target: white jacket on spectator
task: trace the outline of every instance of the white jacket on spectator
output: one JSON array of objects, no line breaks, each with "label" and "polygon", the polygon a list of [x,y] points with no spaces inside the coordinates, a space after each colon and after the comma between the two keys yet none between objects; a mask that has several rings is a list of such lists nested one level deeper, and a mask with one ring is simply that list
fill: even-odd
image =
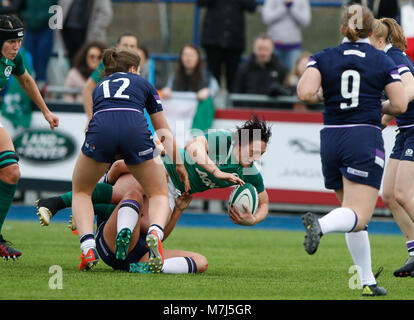
[{"label": "white jacket on spectator", "polygon": [[288,7],[285,3],[290,1],[282,0],[265,0],[262,10],[262,19],[264,23],[268,27],[267,32],[274,42],[280,43],[285,45],[302,43],[302,35],[301,28],[308,26],[311,21],[311,9],[309,0],[291,0],[292,4]]}]

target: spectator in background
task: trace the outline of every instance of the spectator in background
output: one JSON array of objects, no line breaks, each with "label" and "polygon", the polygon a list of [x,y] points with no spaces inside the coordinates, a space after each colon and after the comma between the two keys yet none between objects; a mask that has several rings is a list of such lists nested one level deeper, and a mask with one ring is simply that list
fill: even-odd
[{"label": "spectator in background", "polygon": [[149,62],[148,58],[149,56],[147,48],[143,46],[141,46],[137,48],[138,52],[138,53],[141,59],[140,66],[140,75],[147,80],[149,80],[149,71],[150,73],[149,66]]},{"label": "spectator in background", "polygon": [[49,28],[49,20],[52,15],[49,11],[49,7],[57,4],[57,0],[25,0],[25,8],[21,15],[26,25],[26,30],[24,46],[32,56],[35,75],[35,79],[39,88],[42,92],[47,82],[47,69],[50,57],[52,53],[54,38],[53,30]]},{"label": "spectator in background", "polygon": [[201,36],[201,44],[205,51],[207,59],[207,66],[219,83],[221,79],[223,65],[225,67],[226,83],[227,90],[231,91],[234,81],[234,77],[242,54],[245,48],[245,19],[244,15],[245,11],[254,12],[256,8],[256,0],[197,0],[198,5],[207,9],[204,19]]},{"label": "spectator in background", "polygon": [[311,9],[309,0],[265,0],[262,10],[262,19],[267,28],[267,32],[274,42],[275,51],[287,67],[291,70],[302,52],[302,29],[310,24],[311,20]]},{"label": "spectator in background", "polygon": [[[98,66],[101,60],[103,52],[108,46],[104,43],[99,41],[92,41],[85,44],[78,52],[74,58],[73,66],[70,70],[65,80],[64,86],[70,88],[76,88],[83,89],[89,77],[92,73]],[[82,104],[83,100],[81,92],[77,94],[65,94],[63,97],[64,100],[70,102],[78,102]]]},{"label": "spectator in background", "polygon": [[63,10],[63,28],[61,31],[62,38],[71,64],[75,55],[85,42],[94,40],[98,41],[107,42],[106,33],[106,29],[112,20],[113,13],[111,1],[109,0],[60,0],[59,3]]},{"label": "spectator in background", "polygon": [[170,99],[172,91],[186,91],[197,92],[197,96],[198,100],[203,101],[210,97],[214,96],[217,92],[219,88],[218,82],[210,72],[205,69],[201,59],[199,50],[193,45],[187,43],[180,51],[178,67],[175,73],[169,77],[166,87],[162,89],[162,95],[163,99]]},{"label": "spectator in background", "polygon": [[[237,72],[233,88],[233,92],[237,93],[260,94],[272,96],[283,95],[290,94],[289,90],[284,86],[285,79],[289,72],[287,68],[280,60],[274,52],[273,41],[269,36],[262,34],[257,37],[254,41],[253,48],[253,52],[251,58],[246,62],[240,65]],[[256,102],[254,106],[258,106]],[[244,103],[239,104],[244,106]]]},{"label": "spectator in background", "polygon": [[354,3],[359,3],[363,5],[368,7],[373,13],[375,18],[379,19],[386,17],[392,18],[399,21],[400,8],[399,5],[399,0],[353,0],[348,2],[349,4]]},{"label": "spectator in background", "polygon": [[[285,84],[290,90],[292,95],[296,95],[296,89],[300,78],[306,69],[307,64],[309,59],[312,55],[312,53],[305,51],[304,51],[296,62],[292,70],[288,76],[286,78]],[[294,112],[295,111],[304,111],[308,110],[308,108],[305,104],[301,103],[296,103],[293,107]]]},{"label": "spectator in background", "polygon": [[19,15],[22,10],[24,9],[25,5],[25,0],[3,0],[1,1],[0,2],[0,15],[6,14],[9,15],[14,14]]}]

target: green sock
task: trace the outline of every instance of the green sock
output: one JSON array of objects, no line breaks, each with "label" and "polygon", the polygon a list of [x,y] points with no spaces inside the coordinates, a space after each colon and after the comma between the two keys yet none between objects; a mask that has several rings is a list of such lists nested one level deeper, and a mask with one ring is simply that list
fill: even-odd
[{"label": "green sock", "polygon": [[17,184],[10,184],[6,183],[1,180],[0,181],[0,235],[1,233],[2,227],[10,207],[13,201],[15,192],[17,188]]},{"label": "green sock", "polygon": [[96,215],[102,219],[107,220],[111,215],[116,206],[116,204],[93,204],[95,216]]},{"label": "green sock", "polygon": [[[98,183],[96,186],[92,195],[92,201],[95,205],[97,203],[106,204],[110,204],[112,200],[112,196],[113,186],[110,185],[105,183]],[[72,205],[72,192],[68,192],[60,196],[64,203],[65,203],[66,207],[71,207]]]}]

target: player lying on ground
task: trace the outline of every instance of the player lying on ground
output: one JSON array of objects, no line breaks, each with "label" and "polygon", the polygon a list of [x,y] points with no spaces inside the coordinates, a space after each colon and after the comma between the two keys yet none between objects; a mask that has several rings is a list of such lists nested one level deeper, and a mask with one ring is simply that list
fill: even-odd
[{"label": "player lying on ground", "polygon": [[[271,135],[270,129],[265,122],[253,117],[234,132],[227,130],[210,130],[206,135],[197,137],[187,144],[185,148],[180,149],[180,154],[189,175],[191,194],[215,188],[225,188],[238,183],[250,182],[256,189],[259,197],[259,204],[256,214],[252,215],[248,210],[242,212],[235,207],[229,208],[228,212],[233,222],[242,225],[254,225],[264,220],[268,213],[269,199],[263,183],[263,178],[254,164],[265,151]],[[119,203],[126,192],[133,189],[143,190],[138,182],[133,182],[122,160],[114,163],[106,176],[106,181],[114,185],[113,189],[109,184],[99,183],[92,194],[92,203]],[[42,225],[49,225],[51,217],[60,210],[71,206],[72,192],[60,196],[37,201],[38,212]],[[175,172],[175,166],[168,157],[163,157],[164,166],[168,175],[170,208],[174,209],[174,203],[178,196],[184,192],[184,186]]]}]

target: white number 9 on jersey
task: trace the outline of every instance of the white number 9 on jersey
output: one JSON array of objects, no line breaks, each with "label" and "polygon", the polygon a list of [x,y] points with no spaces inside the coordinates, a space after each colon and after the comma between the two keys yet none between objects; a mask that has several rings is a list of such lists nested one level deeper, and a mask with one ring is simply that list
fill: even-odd
[{"label": "white number 9 on jersey", "polygon": [[[350,104],[343,102],[339,105],[341,109],[347,109],[357,107],[359,103],[360,78],[359,72],[355,70],[347,70],[342,73],[341,78],[341,94],[343,98],[348,99],[352,99]],[[352,84],[351,89],[349,85],[350,79],[351,78]]]}]

